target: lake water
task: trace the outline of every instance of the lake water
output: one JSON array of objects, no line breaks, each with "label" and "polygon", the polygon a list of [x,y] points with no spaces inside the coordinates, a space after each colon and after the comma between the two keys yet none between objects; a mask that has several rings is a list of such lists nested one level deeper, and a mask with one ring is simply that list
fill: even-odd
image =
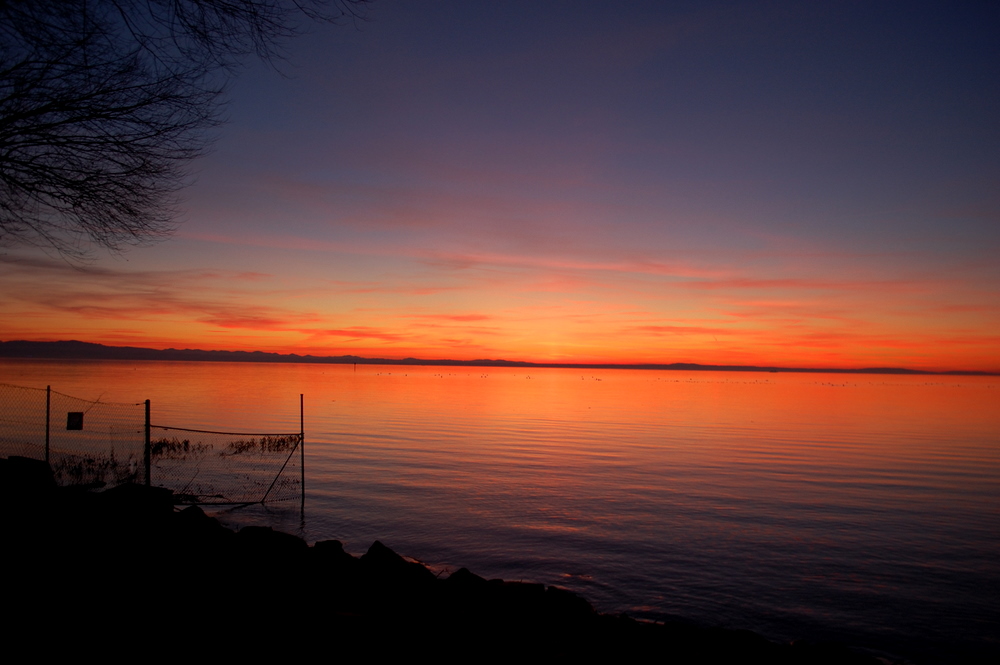
[{"label": "lake water", "polygon": [[304,536],[309,541],[337,538],[356,554],[377,540],[442,572],[466,566],[483,576],[557,584],[583,594],[601,610],[652,619],[680,616],[707,623],[754,630],[774,639],[835,639],[924,663],[956,662],[973,654],[1000,655],[1000,377],[967,377],[371,366],[101,361],[0,361],[0,382],[53,389],[83,398],[130,402],[151,399],[154,423],[204,429],[293,432],[299,429],[299,394],[305,395],[307,497],[303,524],[296,501],[219,513],[231,526],[263,522]]}]

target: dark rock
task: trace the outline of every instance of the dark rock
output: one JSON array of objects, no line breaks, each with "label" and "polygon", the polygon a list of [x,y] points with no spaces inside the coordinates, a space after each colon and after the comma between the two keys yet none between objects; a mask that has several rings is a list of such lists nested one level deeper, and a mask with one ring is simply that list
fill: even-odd
[{"label": "dark rock", "polygon": [[275,530],[271,527],[247,526],[237,531],[237,541],[239,545],[246,553],[266,557],[291,557],[303,554],[308,550],[308,545],[304,540],[296,536]]},{"label": "dark rock", "polygon": [[420,585],[430,585],[436,581],[436,577],[425,567],[419,563],[408,561],[379,541],[375,541],[366,553],[361,558],[361,562],[371,575],[383,578],[387,582],[391,584]]},{"label": "dark rock", "polygon": [[0,459],[0,492],[14,500],[32,500],[41,495],[51,495],[56,489],[56,485],[50,465],[44,461],[18,456],[11,456],[5,459]]},{"label": "dark rock", "polygon": [[366,554],[362,555],[361,560],[367,564],[379,568],[389,569],[399,567],[407,563],[405,559],[383,544],[377,539],[370,547]]},{"label": "dark rock", "polygon": [[205,514],[199,506],[192,505],[174,514],[174,537],[188,541],[195,541],[204,546],[210,543],[220,543],[235,537],[235,533],[221,525],[219,521]]},{"label": "dark rock", "polygon": [[209,524],[221,526],[217,520],[208,516],[200,506],[192,505],[176,513],[176,521],[181,524],[189,528],[195,528],[197,529],[204,528]]},{"label": "dark rock", "polygon": [[546,587],[542,584],[514,581],[507,581],[502,588],[502,596],[511,611],[539,611],[542,607]]},{"label": "dark rock", "polygon": [[489,584],[486,579],[479,576],[473,573],[463,566],[457,571],[451,574],[444,582],[449,588],[476,591],[480,591],[486,588]]},{"label": "dark rock", "polygon": [[124,483],[99,494],[101,503],[107,508],[114,511],[124,517],[142,519],[170,517],[174,511],[173,492],[168,489],[131,483]]},{"label": "dark rock", "polygon": [[360,560],[344,550],[343,545],[339,540],[317,541],[311,549],[311,559],[315,566],[315,573],[319,575],[337,575],[341,576],[355,574],[361,564]]},{"label": "dark rock", "polygon": [[760,663],[760,665],[769,665],[780,661],[783,649],[778,644],[771,642],[760,635],[748,630],[730,630],[718,628],[710,630],[708,646],[715,645],[718,651],[718,657],[730,660],[741,659],[747,654],[751,655],[743,660],[748,663]]},{"label": "dark rock", "polygon": [[442,593],[445,599],[445,611],[459,623],[480,620],[485,616],[493,614],[496,609],[497,585],[492,585],[485,579],[462,567],[440,583]]},{"label": "dark rock", "polygon": [[320,554],[324,557],[328,557],[334,559],[340,559],[344,557],[349,557],[353,559],[356,558],[344,551],[342,542],[338,540],[326,540],[322,541],[317,541],[313,546],[316,552]]},{"label": "dark rock", "polygon": [[798,640],[792,642],[790,646],[791,654],[790,663],[808,665],[879,665],[880,661],[872,656],[856,652],[844,645],[836,643],[824,642],[816,643]]},{"label": "dark rock", "polygon": [[550,586],[546,589],[545,596],[546,604],[550,613],[564,620],[573,619],[577,620],[592,617],[595,613],[593,606],[584,598],[573,592],[554,586]]}]

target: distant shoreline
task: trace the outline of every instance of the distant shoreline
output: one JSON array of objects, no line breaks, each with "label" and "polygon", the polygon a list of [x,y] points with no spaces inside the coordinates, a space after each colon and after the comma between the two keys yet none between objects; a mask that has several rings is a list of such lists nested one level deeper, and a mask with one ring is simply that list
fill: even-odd
[{"label": "distant shoreline", "polygon": [[338,356],[320,356],[276,353],[257,351],[227,351],[191,349],[159,349],[111,346],[73,340],[69,341],[43,342],[17,340],[4,342],[0,341],[0,358],[86,360],[138,360],[240,362],[425,366],[537,368],[662,370],[671,371],[720,371],[743,372],[908,375],[957,376],[999,376],[999,372],[971,371],[945,371],[941,372],[885,367],[843,369],[839,368],[798,368],[774,366],[726,365],[707,365],[692,363],[657,364],[653,363],[614,364],[608,363],[543,363],[497,359],[460,360],[406,358],[402,359],[370,358],[350,355]]}]

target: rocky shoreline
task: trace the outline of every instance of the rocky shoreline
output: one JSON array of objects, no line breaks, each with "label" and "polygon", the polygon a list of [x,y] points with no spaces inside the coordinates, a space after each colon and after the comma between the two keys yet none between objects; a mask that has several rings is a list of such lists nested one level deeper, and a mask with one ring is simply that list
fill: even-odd
[{"label": "rocky shoreline", "polygon": [[514,657],[568,660],[651,658],[672,663],[733,663],[875,665],[887,662],[837,644],[775,643],[752,632],[700,626],[684,622],[646,623],[621,615],[599,614],[583,597],[554,586],[483,578],[464,568],[441,578],[376,541],[362,557],[353,557],[335,539],[309,545],[298,537],[263,527],[226,528],[195,506],[176,510],[170,490],[126,484],[100,493],[56,487],[46,463],[13,457],[0,461],[5,537],[4,597],[13,617],[6,626],[6,645],[22,643],[75,654],[108,640],[123,653],[199,654],[206,657],[335,656],[406,657],[424,655],[451,660]]}]

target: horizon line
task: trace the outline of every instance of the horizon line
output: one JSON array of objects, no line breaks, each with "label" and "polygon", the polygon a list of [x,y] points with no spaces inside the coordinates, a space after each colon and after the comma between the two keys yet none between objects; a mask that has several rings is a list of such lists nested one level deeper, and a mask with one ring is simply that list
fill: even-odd
[{"label": "horizon line", "polygon": [[962,370],[936,371],[893,367],[838,368],[743,365],[717,365],[685,362],[659,363],[542,362],[499,359],[478,359],[470,360],[403,358],[372,358],[348,354],[337,356],[322,356],[260,351],[241,351],[136,347],[132,346],[116,346],[75,340],[45,341],[12,340],[0,342],[0,357],[31,359],[206,361],[225,362],[277,362],[311,364],[350,364],[432,366],[503,367],[587,369],[623,369],[677,371],[731,371],[785,373],[886,374],[909,375],[992,376],[1000,376],[1000,371]]}]

